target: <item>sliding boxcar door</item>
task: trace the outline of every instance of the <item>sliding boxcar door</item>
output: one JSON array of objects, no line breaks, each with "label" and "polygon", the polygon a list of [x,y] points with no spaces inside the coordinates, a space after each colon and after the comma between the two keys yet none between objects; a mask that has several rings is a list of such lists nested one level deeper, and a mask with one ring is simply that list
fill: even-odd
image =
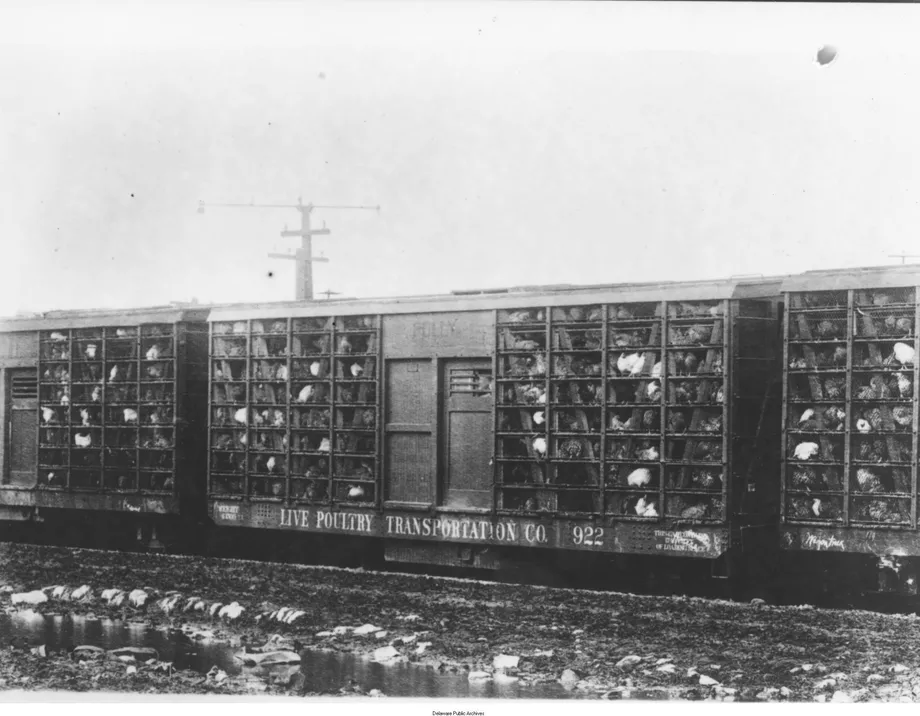
[{"label": "sliding boxcar door", "polygon": [[433,362],[429,359],[391,359],[386,362],[386,482],[386,501],[432,505],[435,499],[434,466],[436,383]]},{"label": "sliding boxcar door", "polygon": [[493,449],[493,406],[491,361],[487,359],[446,360],[443,364],[443,410],[442,414],[443,456],[442,474],[444,478],[443,505],[452,508],[490,508],[492,504],[492,475],[491,460]]}]

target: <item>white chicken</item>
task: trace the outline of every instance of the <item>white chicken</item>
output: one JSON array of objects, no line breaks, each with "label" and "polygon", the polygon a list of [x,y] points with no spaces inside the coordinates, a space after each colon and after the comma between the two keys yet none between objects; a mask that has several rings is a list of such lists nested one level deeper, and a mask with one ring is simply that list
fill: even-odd
[{"label": "white chicken", "polygon": [[813,442],[802,442],[795,447],[794,452],[795,458],[801,460],[807,460],[818,454],[819,448],[818,444]]},{"label": "white chicken", "polygon": [[659,381],[653,381],[648,384],[646,388],[648,400],[653,401],[657,400],[661,394],[661,387]]},{"label": "white chicken", "polygon": [[102,389],[100,386],[96,386],[93,390],[91,396],[92,402],[101,402]]},{"label": "white chicken", "polygon": [[92,444],[92,438],[90,434],[75,433],[74,438],[74,442],[77,447],[90,447]]},{"label": "white chicken", "polygon": [[801,425],[813,419],[815,414],[815,409],[809,408],[804,411],[799,420],[797,424]]},{"label": "white chicken", "polygon": [[547,450],[547,444],[545,438],[541,437],[536,437],[532,442],[532,446],[537,455],[539,459],[545,457]]},{"label": "white chicken", "polygon": [[647,461],[656,461],[659,457],[659,450],[653,445],[637,451],[636,456],[638,460]]},{"label": "white chicken", "polygon": [[309,367],[310,372],[312,376],[317,377],[319,376],[321,371],[322,365],[319,361],[313,361]]},{"label": "white chicken", "polygon": [[323,437],[320,445],[317,451],[324,452],[331,452],[331,446],[330,441],[328,437]]},{"label": "white chicken", "polygon": [[70,402],[69,396],[66,392],[61,395],[60,402],[61,406],[68,406]]},{"label": "white chicken", "polygon": [[545,389],[535,385],[531,385],[524,389],[522,396],[524,401],[529,404],[546,404],[546,398]]},{"label": "white chicken", "polygon": [[914,348],[902,342],[899,342],[894,344],[892,355],[886,360],[886,364],[891,364],[895,359],[902,365],[912,364],[914,360],[915,354]]},{"label": "white chicken", "polygon": [[80,413],[82,426],[91,426],[90,412],[84,408],[80,410]]},{"label": "white chicken", "polygon": [[545,416],[544,411],[539,411],[533,414],[533,422],[537,425],[541,425],[545,423]]},{"label": "white chicken", "polygon": [[867,433],[872,431],[872,425],[866,420],[861,418],[857,420],[856,427],[859,432],[863,433]]},{"label": "white chicken", "polygon": [[276,465],[276,458],[273,456],[271,456],[266,463],[266,467],[268,472],[273,472]]},{"label": "white chicken", "polygon": [[42,417],[44,422],[47,423],[57,422],[56,419],[56,414],[54,408],[42,407]]},{"label": "white chicken", "polygon": [[359,485],[354,485],[350,487],[347,496],[349,500],[359,500],[363,498],[365,494],[363,487]]},{"label": "white chicken", "polygon": [[129,408],[125,408],[123,411],[124,423],[136,423],[138,419],[138,415],[136,410]]},{"label": "white chicken", "polygon": [[630,375],[633,376],[640,375],[642,372],[645,365],[645,356],[646,355],[642,354],[632,367],[630,371]]},{"label": "white chicken", "polygon": [[[633,370],[640,360],[641,359],[644,364],[644,357],[639,353],[628,354],[622,353],[617,360],[617,369],[621,375],[631,374]],[[641,366],[639,370],[641,371]]]},{"label": "white chicken", "polygon": [[161,354],[161,349],[160,345],[155,343],[147,350],[145,355],[148,360],[155,360],[159,358]]},{"label": "white chicken", "polygon": [[50,339],[57,342],[66,341],[68,337],[59,332],[51,332]]},{"label": "white chicken", "polygon": [[248,409],[244,407],[237,410],[234,414],[234,420],[241,424],[246,425],[248,421]]},{"label": "white chicken", "polygon": [[314,391],[314,387],[310,385],[306,385],[300,390],[297,398],[297,402],[302,403],[308,402]]},{"label": "white chicken", "polygon": [[364,370],[363,366],[356,362],[351,365],[350,368],[351,375],[356,378],[358,378],[363,374]]},{"label": "white chicken", "polygon": [[628,485],[636,487],[641,487],[650,484],[652,477],[650,470],[646,468],[638,468],[630,473],[627,478]]},{"label": "white chicken", "polygon": [[642,496],[637,502],[634,508],[637,515],[641,517],[654,517],[658,515],[656,508],[656,503],[653,501],[648,501],[646,496]]},{"label": "white chicken", "polygon": [[657,361],[654,365],[651,372],[651,376],[656,378],[660,378],[662,369],[662,365],[661,361]]},{"label": "white chicken", "polygon": [[896,372],[894,376],[897,382],[898,389],[901,398],[908,398],[912,396],[912,382],[907,376],[900,372]]},{"label": "white chicken", "polygon": [[811,510],[813,514],[817,517],[821,517],[821,510],[822,502],[820,498],[815,498],[812,504]]},{"label": "white chicken", "polygon": [[91,360],[95,359],[97,351],[97,347],[95,343],[91,343],[86,345],[84,350],[84,354],[87,359]]},{"label": "white chicken", "polygon": [[120,375],[120,366],[116,365],[110,370],[109,377],[110,382],[117,380]]},{"label": "white chicken", "polygon": [[283,381],[287,381],[288,377],[288,370],[286,365],[280,365],[276,372],[276,380]]}]

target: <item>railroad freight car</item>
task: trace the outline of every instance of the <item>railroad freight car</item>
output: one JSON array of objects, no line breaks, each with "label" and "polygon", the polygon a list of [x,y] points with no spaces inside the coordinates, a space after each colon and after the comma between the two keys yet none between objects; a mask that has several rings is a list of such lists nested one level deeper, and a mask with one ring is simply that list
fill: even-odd
[{"label": "railroad freight car", "polygon": [[527,552],[547,559],[551,549],[569,560],[576,552],[703,559],[723,564],[746,543],[760,547],[777,520],[780,390],[779,279],[584,287],[528,288],[405,299],[331,301],[221,307],[210,313],[208,437],[208,511],[217,527],[363,537],[368,549],[382,548],[390,560],[493,567]]},{"label": "railroad freight car", "polygon": [[136,539],[150,545],[191,539],[185,527],[205,521],[204,504],[207,367],[207,309],[175,306],[115,311],[65,311],[5,320],[0,326],[0,405],[6,430],[0,454],[0,522],[20,522],[40,526],[35,534],[67,534],[71,543],[129,545]]},{"label": "railroad freight car", "polygon": [[782,288],[786,297],[785,320],[781,547],[801,557],[800,563],[814,573],[815,566],[847,582],[840,587],[874,589],[872,567],[881,566],[879,589],[901,588],[916,593],[916,570],[910,559],[920,557],[917,505],[918,405],[916,396],[920,270],[915,266],[810,272],[786,279]]}]

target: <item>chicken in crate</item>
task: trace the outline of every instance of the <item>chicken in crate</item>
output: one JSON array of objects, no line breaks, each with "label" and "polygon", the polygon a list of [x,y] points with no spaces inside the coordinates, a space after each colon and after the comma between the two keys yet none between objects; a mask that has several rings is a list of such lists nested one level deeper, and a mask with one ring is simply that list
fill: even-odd
[{"label": "chicken in crate", "polygon": [[784,369],[783,547],[795,553],[829,549],[841,553],[840,559],[858,559],[859,554],[895,554],[906,560],[920,555],[916,510],[917,470],[916,328],[918,313],[917,290],[920,278],[916,268],[907,266],[847,271],[813,272],[786,280],[786,359]]},{"label": "chicken in crate", "polygon": [[[51,312],[39,318],[11,319],[2,328],[22,344],[21,355],[38,368],[10,367],[15,382],[32,373],[36,435],[30,437],[28,423],[17,421],[10,425],[13,444],[38,440],[33,464],[20,466],[3,481],[8,490],[0,494],[0,512],[12,510],[47,525],[46,529],[68,531],[83,542],[116,546],[135,539],[154,548],[188,538],[196,519],[195,500],[203,496],[200,453],[193,447],[203,418],[202,403],[206,382],[204,309],[175,307],[110,311]],[[8,497],[16,507],[3,505]]]}]

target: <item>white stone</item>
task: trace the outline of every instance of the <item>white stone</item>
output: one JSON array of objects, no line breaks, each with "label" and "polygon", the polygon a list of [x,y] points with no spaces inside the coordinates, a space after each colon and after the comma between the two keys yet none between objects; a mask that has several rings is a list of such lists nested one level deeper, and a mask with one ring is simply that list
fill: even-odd
[{"label": "white stone", "polygon": [[388,632],[383,630],[375,633],[374,634],[374,638],[378,640],[380,640],[384,639],[388,636]]},{"label": "white stone", "polygon": [[341,626],[337,626],[332,630],[334,635],[343,635],[347,634],[355,628],[353,627]]},{"label": "white stone", "polygon": [[718,681],[706,675],[700,675],[699,680],[699,684],[702,686],[715,686],[719,684]]},{"label": "white stone", "polygon": [[223,607],[219,611],[219,617],[226,618],[229,620],[234,620],[240,617],[245,608],[241,606],[236,602],[232,602],[232,603]]},{"label": "white stone", "polygon": [[136,589],[131,591],[128,597],[130,605],[139,609],[144,606],[150,596],[143,589]]},{"label": "white stone", "polygon": [[272,651],[265,653],[247,653],[234,655],[246,665],[259,665],[264,666],[282,664],[291,664],[300,663],[301,658],[297,653],[290,651]]},{"label": "white stone", "polygon": [[482,681],[491,680],[492,676],[488,672],[482,671],[471,671],[468,675],[468,681]]},{"label": "white stone", "polygon": [[765,600],[764,600],[760,598],[755,598],[750,601],[751,605],[757,606],[761,606],[766,604]]},{"label": "white stone", "polygon": [[221,608],[223,604],[219,602],[214,602],[209,609],[209,615],[213,618]]},{"label": "white stone", "polygon": [[835,687],[837,683],[836,679],[832,678],[828,678],[816,682],[815,687],[816,690],[828,690]]},{"label": "white stone", "polygon": [[677,667],[673,664],[669,663],[666,663],[656,668],[656,671],[668,674],[672,674],[677,671]]},{"label": "white stone", "polygon": [[902,664],[896,664],[890,668],[890,671],[895,674],[902,673],[909,671],[909,667]]},{"label": "white stone", "polygon": [[493,669],[500,670],[517,668],[520,661],[520,656],[514,655],[498,654],[493,659]]},{"label": "white stone", "polygon": [[780,688],[780,695],[785,698],[788,698],[792,696],[792,691],[787,687],[784,686]]},{"label": "white stone", "polygon": [[385,694],[381,691],[377,689],[371,689],[368,693],[368,697],[380,698],[385,696]]},{"label": "white stone", "polygon": [[423,654],[432,643],[433,642],[420,642],[417,646],[415,653],[421,655],[419,654]]},{"label": "white stone", "polygon": [[843,703],[848,703],[853,702],[853,698],[850,695],[843,691],[835,691],[832,698],[832,702]]},{"label": "white stone", "polygon": [[52,589],[52,595],[51,593],[52,598],[57,599],[61,599],[64,595],[67,590],[67,586],[57,586]]},{"label": "white stone", "polygon": [[287,624],[291,624],[302,617],[305,616],[306,612],[299,610],[295,610],[288,614],[284,621]]},{"label": "white stone", "polygon": [[376,632],[380,631],[381,629],[371,624],[365,624],[353,630],[355,635],[367,635]]},{"label": "white stone", "polygon": [[580,680],[578,675],[573,669],[565,669],[560,677],[559,681],[565,688],[574,688],[575,684]]},{"label": "white stone", "polygon": [[577,629],[572,632],[573,636],[577,636],[585,633],[585,629]]},{"label": "white stone", "polygon": [[637,655],[629,655],[622,658],[616,663],[616,667],[621,668],[630,668],[634,666],[642,661],[641,657]]},{"label": "white stone", "polygon": [[319,638],[323,638],[327,637],[334,636],[334,632],[330,631],[322,631],[315,634],[315,636]]},{"label": "white stone", "polygon": [[11,595],[11,600],[12,604],[29,604],[34,605],[44,603],[48,601],[47,595],[42,590],[35,590],[31,592],[17,593]]},{"label": "white stone", "polygon": [[398,650],[391,646],[386,646],[377,649],[373,652],[372,659],[374,662],[385,663],[397,659],[402,658]]},{"label": "white stone", "polygon": [[511,684],[519,682],[519,678],[515,676],[511,676],[503,672],[499,672],[494,674],[493,679],[495,683],[502,684]]},{"label": "white stone", "polygon": [[402,621],[412,622],[414,621],[418,621],[422,618],[416,614],[408,614],[410,615],[399,616],[396,618]]}]

